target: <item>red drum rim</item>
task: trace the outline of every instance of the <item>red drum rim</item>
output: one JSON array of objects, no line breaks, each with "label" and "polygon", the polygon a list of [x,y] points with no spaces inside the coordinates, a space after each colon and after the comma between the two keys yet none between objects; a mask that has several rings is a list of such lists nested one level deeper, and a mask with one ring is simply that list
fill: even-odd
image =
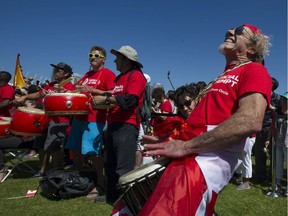
[{"label": "red drum rim", "polygon": [[[10,130],[10,123],[11,117],[9,121],[3,120],[1,119],[4,117],[1,117],[0,122],[0,126],[4,126],[3,130],[4,129],[3,133],[4,131],[5,135],[0,135],[0,139],[3,138],[9,137],[13,136],[13,135]],[[10,117],[5,117],[5,119],[8,118]]]}]

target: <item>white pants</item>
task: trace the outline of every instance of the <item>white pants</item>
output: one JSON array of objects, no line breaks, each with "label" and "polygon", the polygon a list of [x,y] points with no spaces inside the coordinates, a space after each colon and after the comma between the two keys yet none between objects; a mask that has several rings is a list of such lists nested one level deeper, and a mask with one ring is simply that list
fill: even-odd
[{"label": "white pants", "polygon": [[255,137],[251,138],[250,139],[249,137],[250,141],[248,148],[247,147],[246,151],[243,156],[243,161],[237,169],[236,172],[238,174],[243,174],[241,175],[245,178],[251,178],[252,176],[252,161],[251,157],[252,153],[252,149],[255,142]]}]

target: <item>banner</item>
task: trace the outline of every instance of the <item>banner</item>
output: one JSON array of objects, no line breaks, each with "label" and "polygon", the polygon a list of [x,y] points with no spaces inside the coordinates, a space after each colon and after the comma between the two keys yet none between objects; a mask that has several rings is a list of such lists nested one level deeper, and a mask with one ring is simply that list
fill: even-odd
[{"label": "banner", "polygon": [[13,84],[15,87],[22,88],[26,86],[26,83],[23,76],[21,67],[20,62],[20,54],[18,54],[17,57],[16,62],[16,66],[15,71]]}]

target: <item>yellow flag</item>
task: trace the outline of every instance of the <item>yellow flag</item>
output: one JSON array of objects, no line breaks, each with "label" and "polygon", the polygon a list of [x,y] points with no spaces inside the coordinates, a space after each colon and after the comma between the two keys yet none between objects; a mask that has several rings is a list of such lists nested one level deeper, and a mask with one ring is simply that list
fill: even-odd
[{"label": "yellow flag", "polygon": [[16,65],[14,77],[14,81],[13,83],[15,87],[22,88],[26,86],[26,83],[23,77],[22,71],[20,63],[20,54],[18,54],[17,57],[16,61]]}]

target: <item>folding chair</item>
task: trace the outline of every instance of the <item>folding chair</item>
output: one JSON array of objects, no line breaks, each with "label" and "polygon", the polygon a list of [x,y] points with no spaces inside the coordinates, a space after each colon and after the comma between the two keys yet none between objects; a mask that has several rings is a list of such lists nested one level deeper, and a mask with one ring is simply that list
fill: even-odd
[{"label": "folding chair", "polygon": [[9,164],[8,172],[5,176],[1,181],[3,183],[6,179],[14,169],[17,169],[23,172],[31,173],[35,173],[37,171],[25,162],[24,156],[30,152],[34,141],[34,138],[26,138],[18,136],[12,136],[14,137],[9,137],[0,139],[0,148],[3,152],[5,163],[5,164]]}]

